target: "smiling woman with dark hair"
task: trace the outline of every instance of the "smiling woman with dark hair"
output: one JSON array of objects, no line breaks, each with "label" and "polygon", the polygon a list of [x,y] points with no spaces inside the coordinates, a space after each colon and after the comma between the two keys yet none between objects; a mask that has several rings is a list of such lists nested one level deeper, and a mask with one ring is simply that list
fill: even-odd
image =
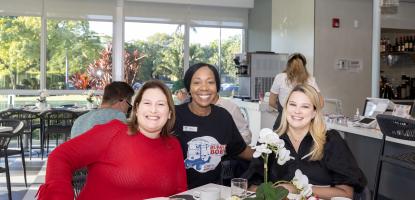
[{"label": "smiling woman with dark hair", "polygon": [[184,152],[185,162],[189,188],[193,188],[210,183],[220,183],[221,162],[224,155],[231,156],[237,156],[249,160],[252,158],[253,151],[246,145],[233,120],[232,116],[223,108],[213,105],[215,99],[220,88],[220,80],[218,72],[214,66],[204,63],[199,63],[190,67],[186,72],[184,79],[184,84],[191,96],[190,102],[176,106],[176,118],[175,133],[178,137]]},{"label": "smiling woman with dark hair", "polygon": [[77,199],[144,199],[163,196],[168,196],[185,191],[187,187],[182,152],[179,141],[171,134],[175,121],[175,115],[174,106],[170,91],[161,81],[148,81],[141,88],[132,103],[133,107],[130,121],[128,125],[116,120],[110,122],[106,124],[96,126],[85,133],[57,147],[49,156],[46,171],[46,181],[39,189],[39,199],[44,200],[54,199],[65,200],[74,200],[74,195],[71,182],[73,171],[86,166],[88,170],[87,180],[85,186]]}]

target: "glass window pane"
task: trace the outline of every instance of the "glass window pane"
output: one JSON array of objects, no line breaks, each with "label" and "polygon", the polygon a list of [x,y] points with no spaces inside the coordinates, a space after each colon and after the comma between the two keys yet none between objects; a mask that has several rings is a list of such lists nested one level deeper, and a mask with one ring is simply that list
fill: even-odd
[{"label": "glass window pane", "polygon": [[124,63],[124,68],[127,81],[136,89],[146,80],[155,79],[163,80],[171,89],[178,84],[183,76],[184,62],[183,52],[184,44],[184,26],[177,24],[143,23],[137,22],[125,22],[125,45],[126,51]]},{"label": "glass window pane", "polygon": [[112,71],[112,49],[111,45],[112,39],[112,22],[102,22],[82,20],[68,20],[48,19],[47,24],[48,41],[47,42],[47,67],[46,88],[51,89],[102,89],[105,85],[111,81]]},{"label": "glass window pane", "polygon": [[236,69],[233,60],[235,53],[242,53],[242,41],[243,29],[220,28],[202,27],[191,27],[190,32],[190,43],[189,52],[190,56],[189,61],[190,65],[200,62],[204,62],[216,65],[221,77],[221,87],[220,96],[230,96],[237,93],[239,88],[236,73]]},{"label": "glass window pane", "polygon": [[231,29],[221,28],[221,63],[220,67],[221,83],[221,96],[230,96],[238,93],[239,88],[236,73],[236,68],[233,59],[237,53],[242,53],[242,37],[243,29]]},{"label": "glass window pane", "polygon": [[200,27],[190,27],[190,37],[189,58],[189,62],[190,66],[196,63],[203,62],[218,66],[219,62],[219,51],[220,32],[220,28]]},{"label": "glass window pane", "polygon": [[40,17],[12,16],[0,16],[0,89],[39,89],[40,87],[40,34]]}]

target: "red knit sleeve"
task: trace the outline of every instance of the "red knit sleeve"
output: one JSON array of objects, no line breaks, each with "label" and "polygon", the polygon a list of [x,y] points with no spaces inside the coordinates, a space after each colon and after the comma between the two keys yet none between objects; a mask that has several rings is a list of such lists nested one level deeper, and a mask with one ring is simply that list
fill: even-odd
[{"label": "red knit sleeve", "polygon": [[182,150],[179,141],[175,138],[174,137],[175,149],[177,149],[177,154],[179,154],[175,157],[179,158],[177,160],[176,167],[177,165],[177,192],[175,193],[180,193],[186,191],[187,189],[187,181],[186,172],[184,164],[184,160]]},{"label": "red knit sleeve", "polygon": [[106,150],[112,139],[117,133],[126,133],[127,127],[119,121],[115,120],[103,125],[98,125],[83,134],[60,145],[48,156],[45,184],[40,187],[38,191],[38,199],[43,200],[50,200],[54,199],[65,200],[73,200],[74,198],[73,190],[71,180],[72,182],[72,175],[75,170],[86,166],[98,160],[105,154]]}]

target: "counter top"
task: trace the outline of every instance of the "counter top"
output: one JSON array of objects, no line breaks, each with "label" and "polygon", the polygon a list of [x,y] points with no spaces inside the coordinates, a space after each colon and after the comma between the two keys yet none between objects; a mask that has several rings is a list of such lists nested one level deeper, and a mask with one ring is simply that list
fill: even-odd
[{"label": "counter top", "polygon": [[[337,124],[333,123],[326,123],[328,129],[332,129],[348,133],[350,133],[367,137],[369,137],[381,140],[383,136],[383,135],[379,129],[371,129],[360,127],[353,127],[350,121],[347,126]],[[415,141],[410,141],[398,139],[390,137],[385,138],[387,141],[405,145],[415,147]]]}]

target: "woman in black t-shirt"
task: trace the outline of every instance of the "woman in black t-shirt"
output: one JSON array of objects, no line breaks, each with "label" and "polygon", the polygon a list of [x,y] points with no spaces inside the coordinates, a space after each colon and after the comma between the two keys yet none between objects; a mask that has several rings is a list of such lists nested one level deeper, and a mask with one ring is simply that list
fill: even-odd
[{"label": "woman in black t-shirt", "polygon": [[188,185],[189,189],[210,183],[216,183],[220,182],[221,163],[223,156],[238,156],[244,159],[250,160],[254,151],[246,145],[235,124],[230,114],[223,108],[213,105],[213,102],[220,88],[220,80],[218,72],[214,66],[204,63],[199,63],[190,67],[186,72],[184,78],[184,85],[191,95],[190,102],[176,106],[176,115],[175,134],[179,138],[184,154]]},{"label": "woman in black t-shirt", "polygon": [[[290,93],[282,114],[281,127],[276,131],[285,142],[285,147],[290,151],[290,155],[295,158],[280,166],[274,156],[269,156],[269,180],[274,182],[281,180],[291,181],[294,176],[297,169],[299,169],[307,176],[312,187],[313,194],[324,199],[329,199],[332,197],[345,197],[352,198],[354,191],[360,192],[366,184],[366,180],[364,176],[346,143],[335,130],[331,130],[327,131],[322,113],[321,99],[318,93],[313,87],[306,85],[297,85]],[[249,179],[249,184],[259,185],[263,179],[263,163],[261,159],[254,159],[246,175]],[[281,184],[292,193],[296,192],[295,186],[289,184]],[[256,190],[254,185],[251,189]]]}]

